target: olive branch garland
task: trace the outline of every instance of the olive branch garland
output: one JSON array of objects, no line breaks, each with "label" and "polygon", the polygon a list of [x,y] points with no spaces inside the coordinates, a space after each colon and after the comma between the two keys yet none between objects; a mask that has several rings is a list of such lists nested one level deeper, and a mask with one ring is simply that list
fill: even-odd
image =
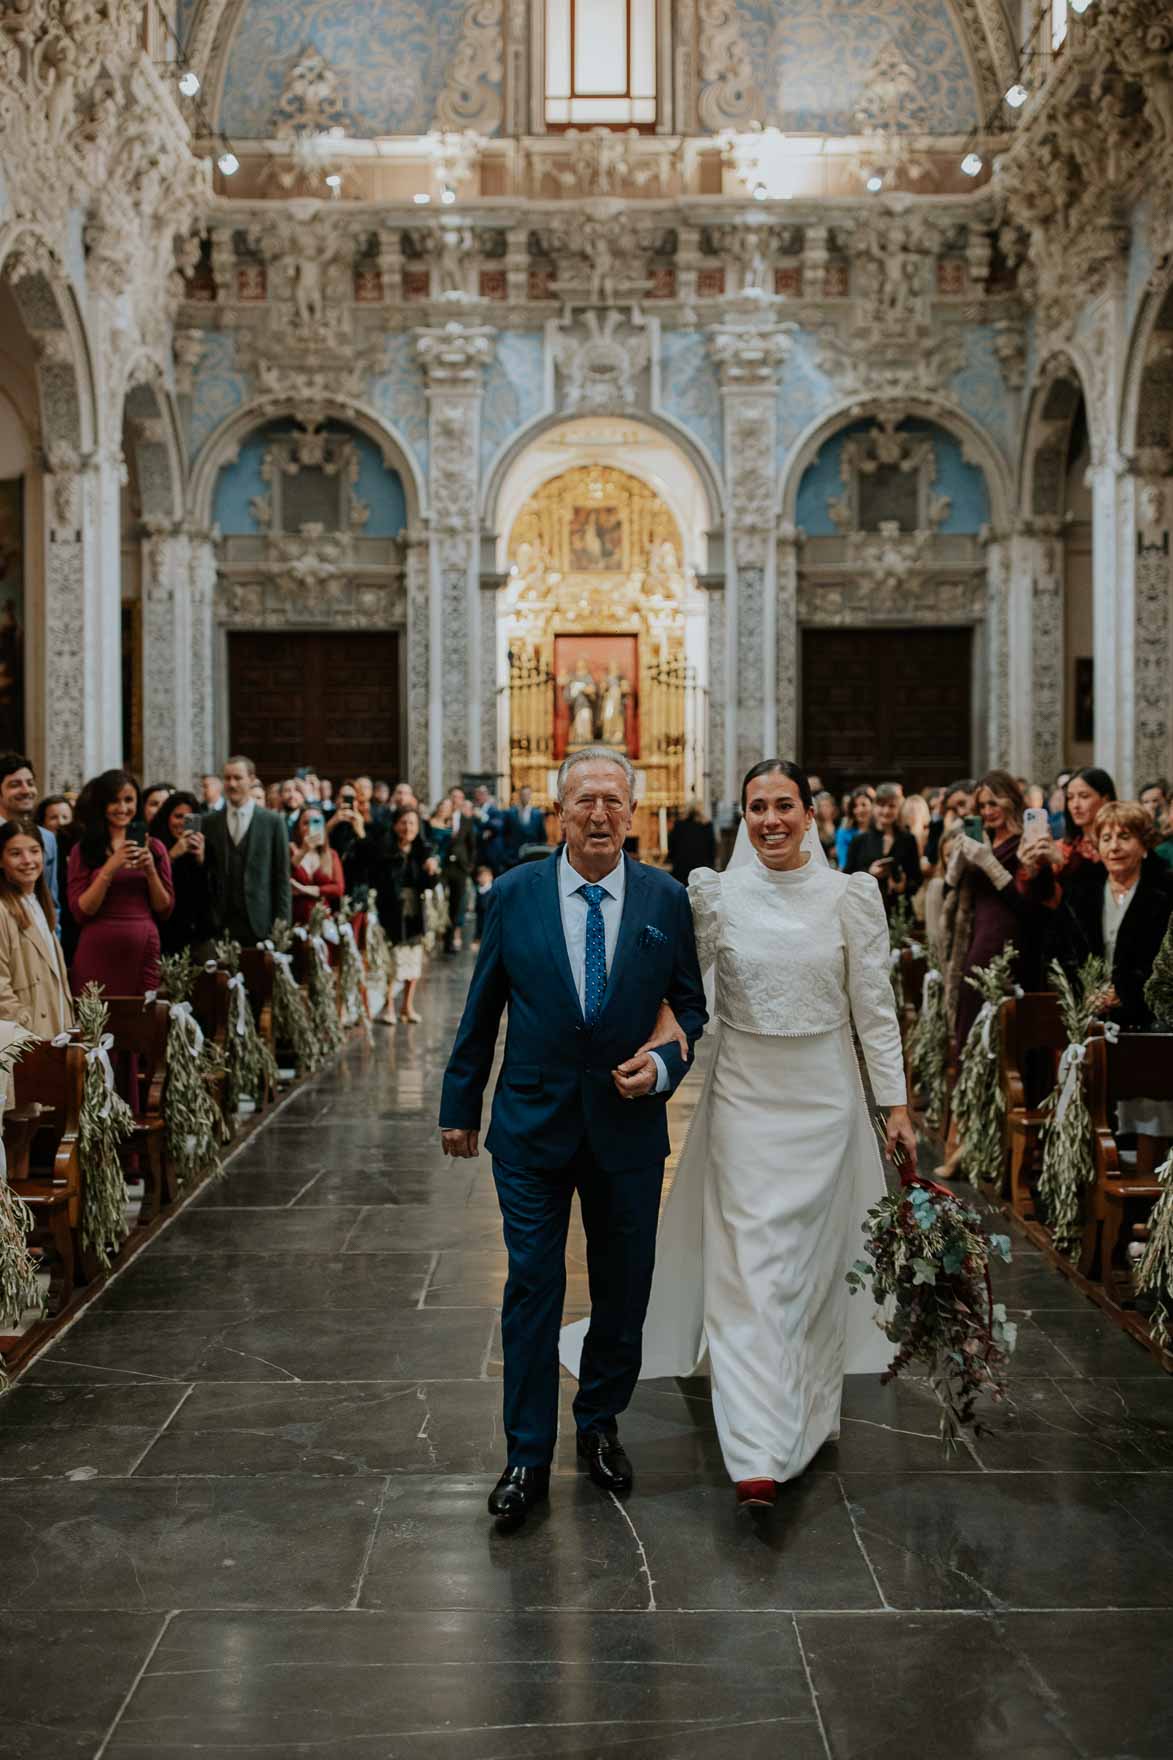
[{"label": "olive branch garland", "polygon": [[[1048,975],[1057,996],[1068,1045],[1060,1060],[1057,1085],[1042,1106],[1048,1117],[1041,1130],[1043,1151],[1039,1190],[1056,1245],[1061,1252],[1070,1253],[1081,1235],[1083,1193],[1093,1181],[1092,1126],[1087,1105],[1083,1063],[1091,1027],[1113,998],[1109,968],[1103,959],[1094,955],[1083,963],[1073,981],[1058,961],[1052,961]],[[1119,1029],[1110,1024],[1103,1029],[1113,1037]]]},{"label": "olive branch garland", "polygon": [[283,919],[276,919],[272,932],[272,948],[276,965],[272,1006],[275,1039],[291,1047],[299,1073],[307,1073],[319,1068],[324,1053],[315,1032],[310,1008],[305,995],[292,976],[291,953],[294,937],[291,925]]},{"label": "olive branch garland", "polygon": [[192,1011],[191,1002],[198,970],[189,950],[161,959],[161,988],[170,1007],[163,1100],[165,1151],[184,1185],[205,1175],[216,1180],[224,1175],[218,1146],[227,1136],[222,1115],[214,1097],[214,1087],[225,1071],[214,1046],[204,1035]]},{"label": "olive branch garland", "polygon": [[226,1120],[232,1121],[239,1110],[241,1100],[247,1097],[261,1105],[266,1087],[276,1088],[277,1066],[269,1046],[261,1039],[240,971],[240,944],[228,937],[215,943],[218,961],[230,973],[230,988],[234,993],[230,1009],[225,1060],[223,1110]]},{"label": "olive branch garland", "polygon": [[83,1178],[81,1230],[83,1248],[93,1252],[102,1270],[110,1270],[111,1252],[116,1251],[128,1232],[126,1217],[126,1184],[119,1154],[120,1145],[134,1132],[134,1118],[130,1108],[116,1091],[108,1053],[114,1041],[106,1031],[109,1013],[100,984],[89,982],[76,1001],[76,1014],[86,1058],[79,1126],[79,1157]]},{"label": "olive branch garland", "polygon": [[1151,1335],[1155,1343],[1167,1350],[1171,1341],[1171,1322],[1173,1318],[1173,1150],[1156,1173],[1162,1189],[1149,1218],[1149,1237],[1136,1272],[1135,1286],[1138,1294],[1156,1294],[1156,1303],[1150,1321]]},{"label": "olive branch garland", "polygon": [[949,1031],[944,982],[939,949],[932,949],[930,969],[925,974],[921,1007],[909,1044],[910,1069],[920,1089],[925,1120],[930,1129],[938,1133],[943,1127],[948,1101]]},{"label": "olive branch garland", "polygon": [[337,990],[322,931],[328,917],[326,907],[319,902],[311,910],[307,929],[294,932],[306,936],[310,943],[310,959],[308,963],[307,991],[313,1027],[323,1061],[342,1048],[343,1036],[338,1010]]},{"label": "olive branch garland", "polygon": [[344,896],[339,904],[336,916],[339,941],[338,987],[342,1018],[346,1025],[361,1024],[368,1043],[371,1038],[370,1015],[366,992],[366,976],[353,927],[353,918],[357,912],[349,896]]},{"label": "olive branch garland", "polygon": [[984,1000],[962,1051],[953,1101],[964,1171],[971,1183],[998,1181],[1002,1169],[1005,1101],[999,1077],[1001,1034],[1000,1015],[1001,1003],[1017,991],[1012,975],[1017,953],[1014,943],[1009,943],[989,964],[968,974],[965,980]]},{"label": "olive branch garland", "polygon": [[916,939],[917,924],[911,903],[905,896],[900,896],[895,903],[889,921],[889,934],[890,956],[889,962],[890,980],[898,1015],[905,1005],[902,959],[901,955],[906,948],[916,952],[920,952],[920,945]]},{"label": "olive branch garland", "polygon": [[[31,1208],[8,1186],[2,1141],[0,1137],[0,1324],[18,1320],[25,1309],[38,1306],[40,1297],[36,1282],[37,1264],[28,1250],[27,1241],[36,1224]],[[0,1049],[0,1081],[7,1077],[26,1049],[38,1042],[36,1036],[16,1024],[1,1023],[7,1037]],[[7,1376],[0,1358],[0,1391],[7,1385]]]},{"label": "olive branch garland", "polygon": [[389,998],[393,980],[393,963],[390,945],[378,914],[374,891],[368,894],[366,906],[366,923],[365,950],[369,981],[373,979],[374,987],[382,987]]}]

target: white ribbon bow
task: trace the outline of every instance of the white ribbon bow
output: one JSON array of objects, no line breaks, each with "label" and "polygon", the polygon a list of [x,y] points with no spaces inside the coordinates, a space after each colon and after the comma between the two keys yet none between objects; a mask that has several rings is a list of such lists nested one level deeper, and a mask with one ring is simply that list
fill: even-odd
[{"label": "white ribbon bow", "polygon": [[943,976],[940,970],[933,968],[926,972],[923,985],[923,990],[926,995],[931,988],[943,982]]},{"label": "white ribbon bow", "polygon": [[109,1054],[115,1043],[114,1036],[108,1033],[102,1036],[96,1044],[86,1050],[86,1061],[99,1063],[107,1095],[105,1103],[99,1115],[104,1118],[109,1117],[112,1109],[111,1098],[115,1090],[115,1077]]},{"label": "white ribbon bow", "polygon": [[[1090,1038],[1080,1042],[1071,1042],[1061,1056],[1058,1071],[1060,1095],[1056,1108],[1055,1119],[1056,1126],[1061,1123],[1074,1099],[1082,1067],[1087,1055]],[[1120,1035],[1120,1026],[1113,1022],[1105,1022],[1103,1026],[1103,1037],[1111,1044],[1116,1044]]]},{"label": "white ribbon bow", "polygon": [[321,938],[333,945],[338,945],[340,940],[338,926],[332,918],[327,918],[322,927]]},{"label": "white ribbon bow", "polygon": [[62,1048],[70,1045],[73,1041],[73,1034],[69,1031],[63,1031],[53,1036],[50,1041],[50,1045],[55,1048]]},{"label": "white ribbon bow", "polygon": [[235,1031],[238,1036],[244,1037],[247,1031],[246,1020],[248,1005],[245,992],[245,984],[243,974],[238,973],[230,977],[228,987],[230,991],[235,991],[237,999],[237,1019]]},{"label": "white ribbon bow", "polygon": [[903,948],[892,948],[889,954],[889,963],[890,969],[894,970],[900,965],[902,957]]},{"label": "white ribbon bow", "polygon": [[204,1043],[204,1036],[198,1022],[195,1017],[190,1002],[178,1002],[170,1005],[170,1019],[179,1021],[192,1054],[197,1057],[201,1054]]},{"label": "white ribbon bow", "polygon": [[323,936],[313,936],[311,941],[324,971],[329,974],[331,970],[328,950],[326,941]]},{"label": "white ribbon bow", "polygon": [[293,958],[290,953],[282,952],[272,948],[272,956],[276,964],[292,975],[292,970]]},{"label": "white ribbon bow", "polygon": [[353,928],[349,922],[345,922],[340,925],[340,935],[357,954],[357,943]]},{"label": "white ribbon bow", "polygon": [[990,1042],[991,1033],[998,1007],[994,1002],[987,1000],[982,1006],[970,1032],[977,1032],[981,1049],[987,1059],[992,1058],[994,1054]]}]

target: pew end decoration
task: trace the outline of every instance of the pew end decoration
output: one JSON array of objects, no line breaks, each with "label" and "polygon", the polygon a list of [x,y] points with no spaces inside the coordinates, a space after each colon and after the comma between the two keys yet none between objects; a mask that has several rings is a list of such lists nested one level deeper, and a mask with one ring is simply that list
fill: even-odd
[{"label": "pew end decoration", "polygon": [[[18,1323],[25,1310],[40,1306],[40,1297],[36,1281],[37,1264],[29,1252],[27,1242],[36,1225],[34,1215],[21,1197],[10,1188],[6,1176],[2,1137],[0,1137],[0,1333]],[[5,1082],[26,1048],[36,1042],[36,1036],[14,1023],[0,1022],[0,1084]],[[0,1391],[8,1384],[3,1363],[0,1359]]]},{"label": "pew end decoration", "polygon": [[[1114,1000],[1108,967],[1102,958],[1092,957],[1085,961],[1073,981],[1058,961],[1052,963],[1048,975],[1057,996],[1068,1044],[1059,1062],[1057,1085],[1043,1105],[1048,1117],[1041,1130],[1043,1150],[1038,1190],[1058,1250],[1069,1255],[1081,1238],[1084,1195],[1094,1181],[1092,1123],[1088,1108],[1083,1066],[1089,1037],[1103,1012]],[[1101,1028],[1109,1037],[1117,1037],[1119,1029],[1109,1022]]]},{"label": "pew end decoration", "polygon": [[276,967],[272,1003],[274,1036],[278,1044],[287,1046],[292,1050],[299,1074],[309,1073],[321,1066],[323,1052],[316,1035],[308,1001],[292,974],[294,935],[291,925],[282,918],[274,921],[271,943],[266,944],[273,953]]},{"label": "pew end decoration", "polygon": [[338,936],[339,960],[337,972],[340,1009],[343,1027],[360,1024],[369,1043],[371,1038],[370,1017],[366,987],[366,977],[353,925],[356,910],[349,896],[344,896],[339,904],[335,922]]},{"label": "pew end decoration", "polygon": [[953,1102],[964,1171],[971,1183],[1000,1183],[1004,1157],[1005,1099],[999,1077],[1000,1047],[1000,1010],[1002,1002],[1017,991],[1012,975],[1018,953],[1012,942],[985,967],[973,970],[964,981],[982,997],[982,1006],[972,1026],[962,1052]]},{"label": "pew end decoration", "polygon": [[930,951],[932,963],[924,978],[921,1009],[910,1041],[909,1052],[910,1070],[921,1092],[924,1120],[931,1131],[938,1133],[943,1129],[948,1103],[948,1075],[950,1052],[948,1017],[941,960],[937,948]]},{"label": "pew end decoration", "polygon": [[86,1049],[86,1063],[79,1123],[79,1156],[83,1173],[81,1236],[83,1250],[92,1254],[103,1271],[109,1271],[112,1257],[128,1233],[126,1214],[126,1188],[119,1148],[134,1131],[134,1114],[117,1092],[109,1052],[113,1047],[113,1037],[107,1032],[108,1010],[100,984],[88,983],[75,1003],[81,1041]]},{"label": "pew end decoration", "polygon": [[1156,1178],[1163,1189],[1149,1217],[1149,1232],[1143,1255],[1137,1268],[1135,1283],[1137,1294],[1153,1296],[1155,1303],[1150,1320],[1151,1339],[1162,1349],[1168,1351],[1173,1343],[1173,1150],[1157,1171]]},{"label": "pew end decoration", "polygon": [[911,903],[904,895],[897,899],[889,918],[890,976],[896,1008],[898,1013],[904,1008],[905,1002],[901,955],[906,948],[919,954],[922,950],[917,938],[917,924]]},{"label": "pew end decoration", "polygon": [[422,893],[424,924],[423,944],[426,953],[431,955],[436,945],[442,942],[450,926],[450,915],[446,888],[438,884]]},{"label": "pew end decoration", "polygon": [[880,1312],[877,1322],[897,1351],[880,1382],[886,1385],[908,1369],[922,1369],[939,1405],[939,1431],[947,1453],[983,1429],[977,1406],[983,1396],[1000,1403],[1006,1396],[1006,1371],[1017,1341],[1016,1325],[1008,1319],[1004,1305],[993,1301],[990,1268],[992,1258],[1011,1261],[1009,1237],[985,1234],[979,1214],[954,1191],[902,1169],[901,1186],[870,1209],[864,1222],[865,1257],[855,1262],[846,1278],[853,1293],[868,1288]]},{"label": "pew end decoration", "polygon": [[191,1002],[198,968],[188,950],[161,960],[161,990],[170,1007],[163,1103],[165,1122],[165,1151],[184,1186],[203,1177],[220,1178],[224,1174],[218,1147],[226,1135],[223,1118],[214,1096],[215,1083],[225,1073],[211,1041],[206,1038],[192,1010]]},{"label": "pew end decoration", "polygon": [[232,998],[225,1056],[226,1069],[223,1096],[223,1109],[226,1120],[231,1122],[242,1109],[241,1102],[250,1099],[258,1107],[263,1105],[266,1093],[275,1092],[278,1082],[277,1066],[271,1050],[260,1036],[240,970],[240,945],[228,937],[215,943],[219,964],[229,972],[229,990],[235,993]]},{"label": "pew end decoration", "polygon": [[1159,1031],[1173,1032],[1173,920],[1171,920],[1145,986],[1144,999],[1153,1016],[1156,1027]]},{"label": "pew end decoration", "polygon": [[368,895],[366,902],[365,950],[368,976],[368,992],[382,994],[385,1003],[390,1001],[394,978],[391,948],[379,917],[373,889]]},{"label": "pew end decoration", "polygon": [[340,1050],[343,1043],[343,1034],[339,1014],[337,987],[329,957],[328,946],[323,932],[329,920],[329,912],[320,902],[312,907],[307,928],[294,930],[294,934],[308,940],[310,956],[307,966],[307,991],[312,1022],[323,1060]]}]

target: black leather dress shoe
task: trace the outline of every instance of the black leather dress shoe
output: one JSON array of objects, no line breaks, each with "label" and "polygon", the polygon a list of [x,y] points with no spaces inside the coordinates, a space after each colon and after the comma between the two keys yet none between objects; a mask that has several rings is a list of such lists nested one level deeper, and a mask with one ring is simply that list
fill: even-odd
[{"label": "black leather dress shoe", "polygon": [[487,1506],[491,1515],[517,1523],[522,1522],[532,1506],[549,1498],[549,1467],[540,1468],[519,1466],[506,1468],[489,1497]]},{"label": "black leather dress shoe", "polygon": [[633,1474],[631,1464],[616,1434],[593,1429],[578,1432],[577,1451],[579,1458],[587,1462],[590,1476],[597,1485],[608,1492],[626,1492],[632,1488]]}]

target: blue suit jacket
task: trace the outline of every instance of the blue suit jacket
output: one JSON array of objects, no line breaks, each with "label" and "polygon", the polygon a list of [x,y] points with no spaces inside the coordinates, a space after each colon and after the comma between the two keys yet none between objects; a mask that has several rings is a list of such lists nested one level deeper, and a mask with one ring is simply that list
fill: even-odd
[{"label": "blue suit jacket", "polygon": [[509,1007],[504,1059],[493,1101],[487,1148],[505,1163],[528,1168],[565,1166],[585,1139],[599,1166],[611,1172],[664,1160],[669,1148],[665,1103],[687,1068],[675,1044],[660,1049],[669,1077],[668,1092],[629,1101],[617,1094],[610,1073],[650,1037],[661,1000],[667,999],[692,1045],[700,1036],[707,1018],[687,891],[665,873],[626,857],[623,913],[602,1009],[592,1028],[585,1023],[565,945],[558,889],[558,851],[544,861],[524,864],[502,875],[489,894],[481,947],[443,1085],[440,1121],[443,1128],[478,1130],[502,1012]]}]

